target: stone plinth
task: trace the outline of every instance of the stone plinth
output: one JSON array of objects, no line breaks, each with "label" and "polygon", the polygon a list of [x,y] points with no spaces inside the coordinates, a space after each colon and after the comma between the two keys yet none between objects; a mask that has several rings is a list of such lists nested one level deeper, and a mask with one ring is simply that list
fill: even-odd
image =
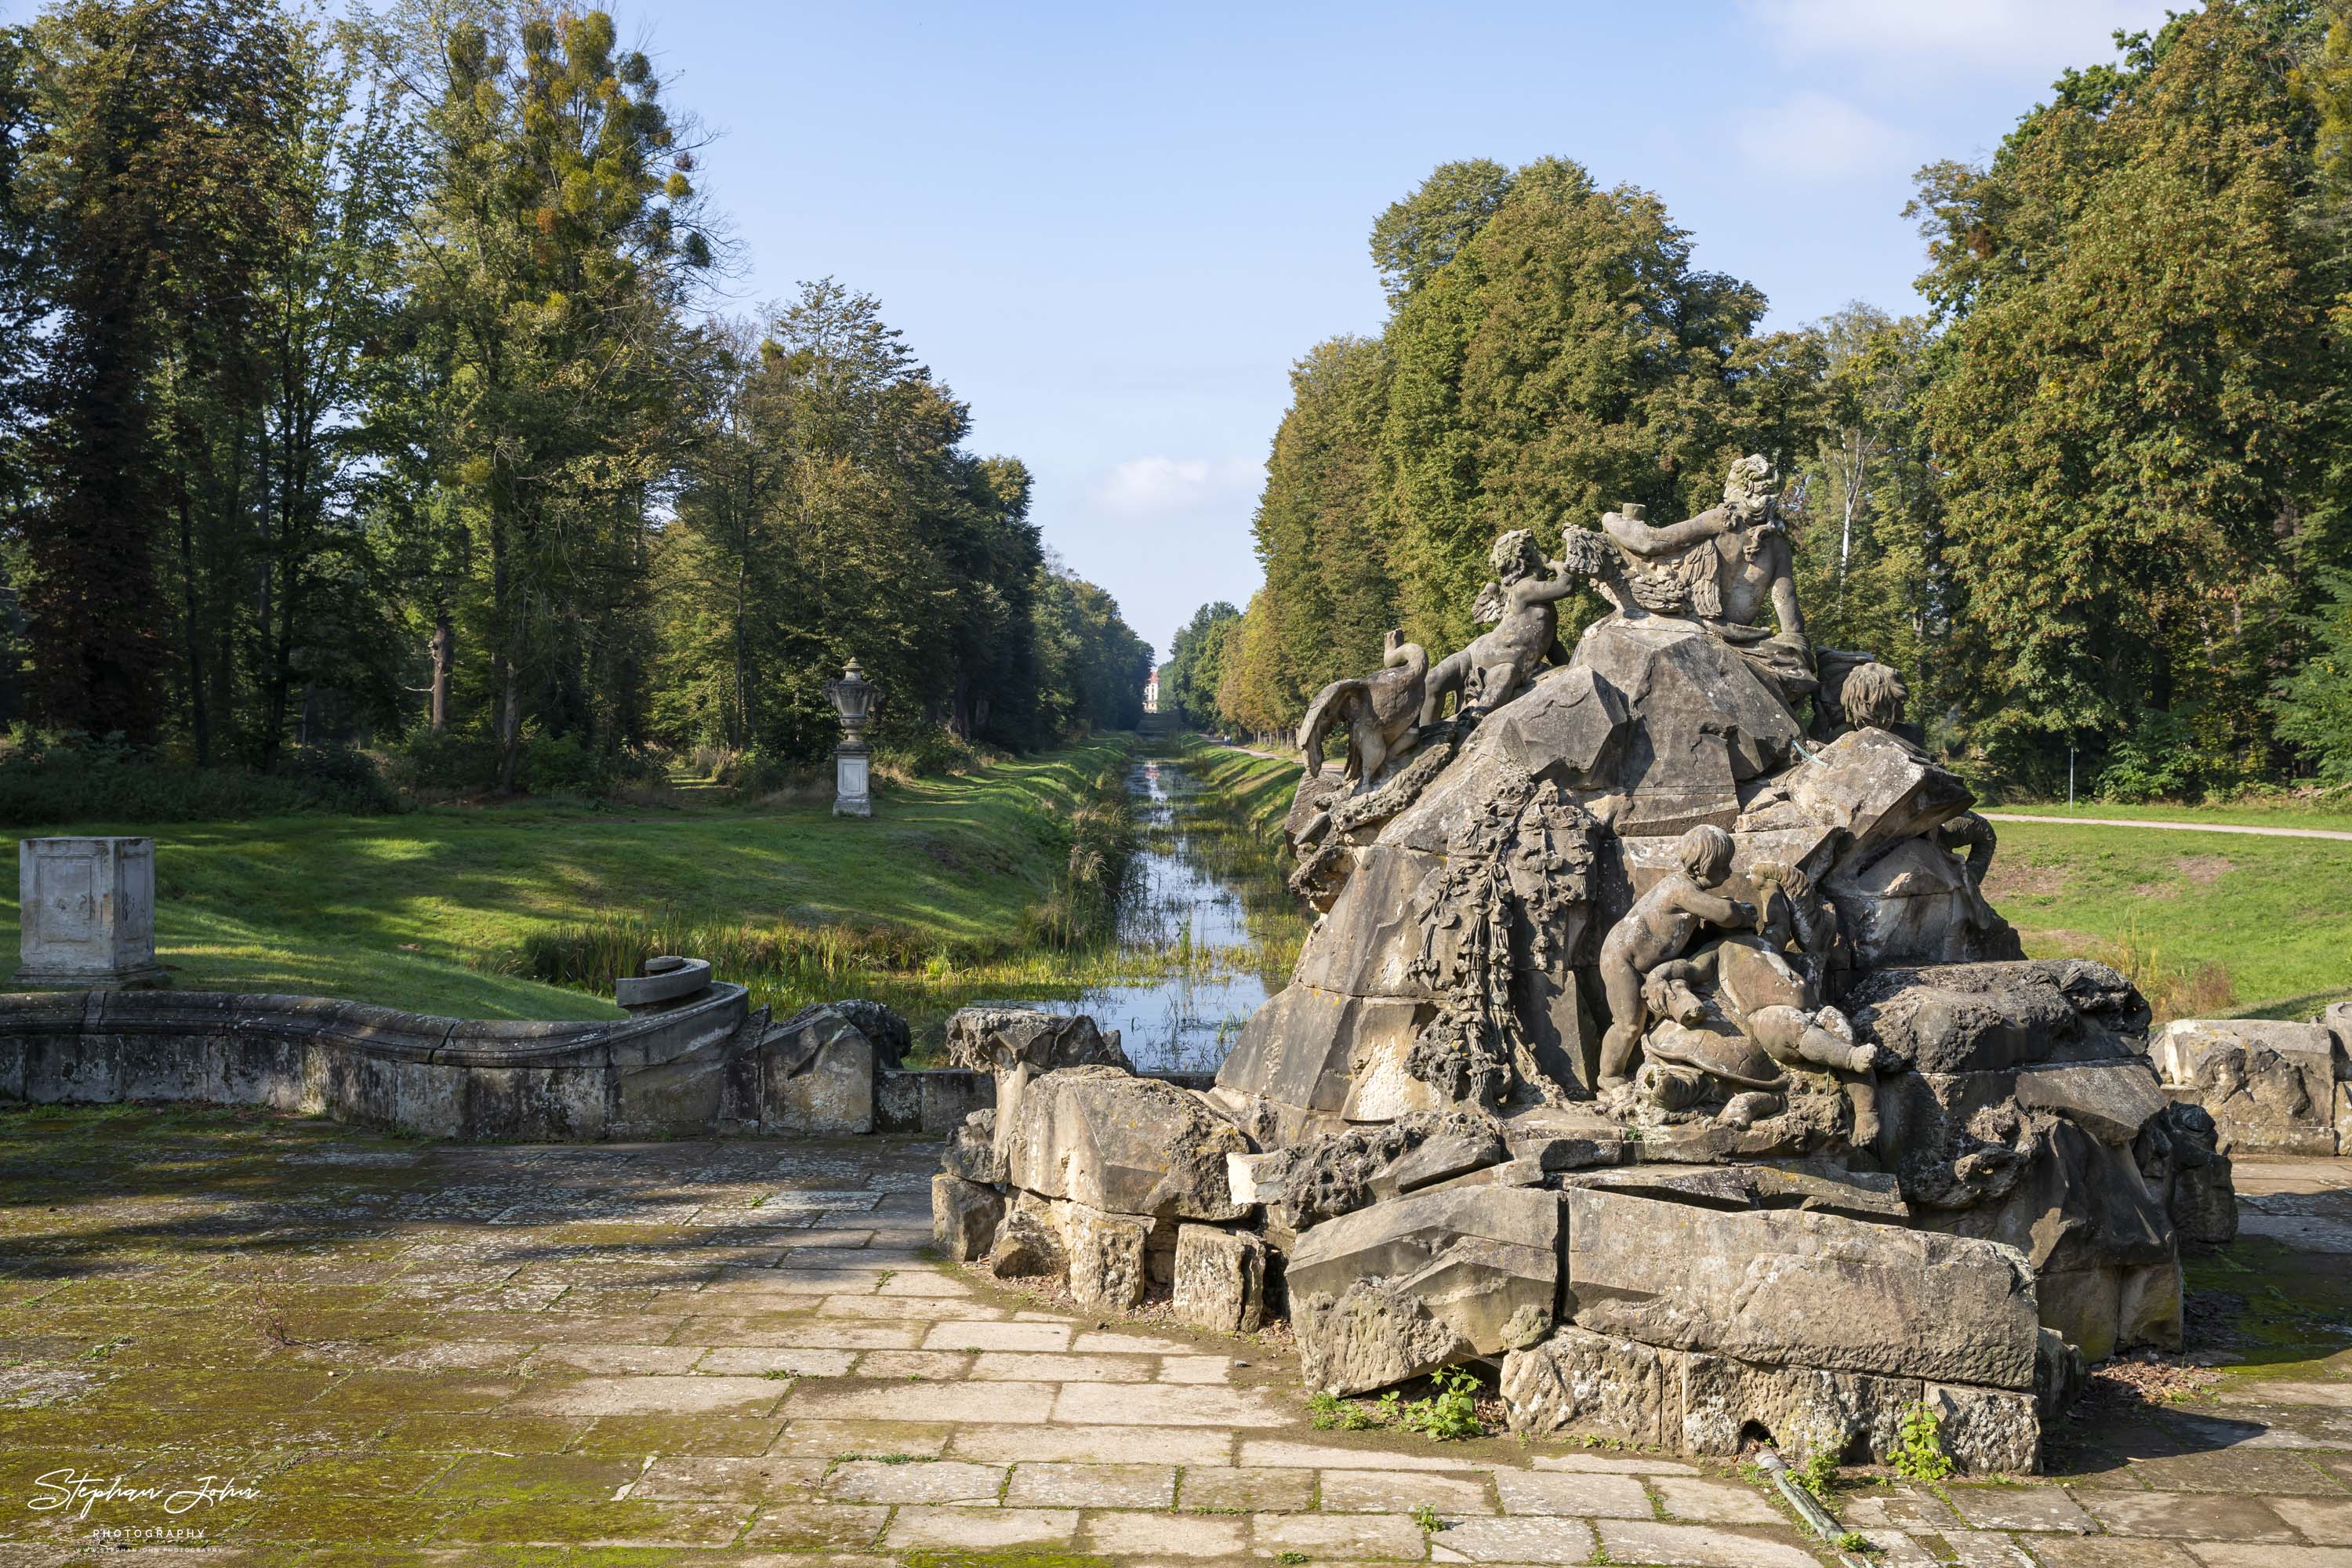
[{"label": "stone plinth", "polygon": [[870,751],[862,742],[849,741],[836,748],[836,796],[833,813],[869,818],[872,814],[870,784]]},{"label": "stone plinth", "polygon": [[170,982],[153,956],[154,853],[151,837],[49,837],[20,840],[21,963],[12,980],[16,989],[113,989],[164,986]]}]

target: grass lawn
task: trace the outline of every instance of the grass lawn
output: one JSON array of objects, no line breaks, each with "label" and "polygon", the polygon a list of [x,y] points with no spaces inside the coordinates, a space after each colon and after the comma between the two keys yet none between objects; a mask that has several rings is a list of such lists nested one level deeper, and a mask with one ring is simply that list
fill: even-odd
[{"label": "grass lawn", "polygon": [[2151,833],[2129,828],[2001,823],[1999,852],[1985,890],[1996,907],[2021,930],[2031,955],[2090,955],[2131,970],[2161,1014],[2304,1017],[2352,991],[2352,842],[2233,836]]},{"label": "grass lawn", "polygon": [[2055,803],[2008,803],[1979,805],[1980,810],[1995,813],[2121,820],[2200,823],[2352,832],[2352,801],[2334,809],[2286,800],[2269,805],[2260,801],[2222,805],[2122,805],[2086,801],[2071,805],[2062,801]]},{"label": "grass lawn", "polygon": [[[156,828],[159,955],[181,988],[328,994],[472,1018],[591,1018],[618,1016],[604,999],[495,971],[528,931],[606,914],[676,910],[723,921],[896,927],[950,952],[998,948],[1017,932],[1023,912],[1046,894],[1060,855],[1046,814],[1076,805],[1090,774],[1124,751],[1115,741],[998,765],[976,774],[885,787],[871,821],[834,818],[827,804],[757,810],[718,805],[606,810],[530,802],[484,807],[436,807],[383,818],[299,816]],[[140,823],[68,822],[25,833],[149,834]],[[0,951],[14,951],[18,913],[13,882],[0,893]]]}]

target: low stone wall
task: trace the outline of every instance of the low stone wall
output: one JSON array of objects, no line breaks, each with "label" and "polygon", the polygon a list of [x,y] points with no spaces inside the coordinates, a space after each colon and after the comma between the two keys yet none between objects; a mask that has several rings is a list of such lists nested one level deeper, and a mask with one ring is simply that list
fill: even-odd
[{"label": "low stone wall", "polygon": [[[716,983],[698,994],[608,1022],[497,1022],[460,1020],[321,997],[172,991],[36,992],[0,994],[0,1098],[53,1104],[179,1101],[260,1106],[472,1142],[543,1142],[741,1133],[948,1132],[996,1101],[994,1079],[983,1071],[896,1068],[851,1018],[817,1007],[780,1023],[751,1006],[743,986]],[[1211,1078],[1168,1074],[1180,1087],[1205,1088]]]},{"label": "low stone wall", "polygon": [[0,1097],[54,1103],[184,1100],[261,1105],[443,1137],[526,1141],[656,1136],[711,1128],[722,1112],[723,1065],[751,1016],[743,987],[719,984],[699,995],[623,1019],[601,1022],[498,1022],[457,1020],[319,997],[170,991],[100,991],[0,994]]}]

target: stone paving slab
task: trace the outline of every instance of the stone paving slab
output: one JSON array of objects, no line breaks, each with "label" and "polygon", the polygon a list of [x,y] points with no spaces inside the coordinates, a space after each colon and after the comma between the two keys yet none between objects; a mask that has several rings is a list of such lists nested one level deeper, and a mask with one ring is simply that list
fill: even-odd
[{"label": "stone paving slab", "polygon": [[[897,1139],[521,1148],[421,1146],[264,1114],[110,1109],[0,1114],[0,1563],[404,1564],[681,1563],[720,1568],[897,1568],[910,1552],[1095,1564],[1670,1564],[1759,1568],[1835,1563],[1765,1490],[1725,1466],[1611,1447],[1316,1429],[1281,1346],[1070,1315],[927,1256],[929,1145]],[[2352,1568],[2351,1253],[2296,1250],[2258,1229],[2232,1248],[2190,1259],[2192,1299],[2221,1309],[2220,1381],[2184,1403],[2113,1407],[2064,1426],[2053,1476],[2018,1481],[1847,1485],[1835,1502],[1885,1568]],[[2238,1167],[2250,1214],[2352,1230],[2352,1162],[2255,1162]],[[90,1477],[88,1512],[40,1507],[62,1477]],[[204,1488],[204,1475],[234,1479],[171,1515],[155,1499]],[[108,1543],[92,1531],[169,1527],[194,1535]]]}]

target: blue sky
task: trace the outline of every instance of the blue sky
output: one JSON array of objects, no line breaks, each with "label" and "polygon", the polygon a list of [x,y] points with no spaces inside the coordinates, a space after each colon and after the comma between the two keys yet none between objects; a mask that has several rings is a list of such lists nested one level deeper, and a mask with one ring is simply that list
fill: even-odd
[{"label": "blue sky", "polygon": [[703,187],[732,221],[746,263],[731,308],[744,311],[824,274],[877,295],[913,350],[974,409],[973,449],[1022,456],[1039,478],[1034,516],[1068,565],[1108,588],[1163,656],[1173,628],[1207,598],[1244,601],[1259,581],[1247,526],[1294,358],[1320,338],[1377,330],[1383,310],[1364,243],[1376,214],[1445,159],[1572,156],[1602,179],[1652,188],[1695,238],[1699,264],[1750,279],[1770,296],[1774,326],[1814,319],[1853,298],[1909,310],[1921,244],[1900,213],[1916,167],[1935,157],[1981,157],[2063,66],[2108,58],[2111,31],[2161,22],[2163,0],[1713,0],[1486,5],[754,5],[679,0],[640,10],[623,2],[623,31],[644,30],[680,107],[722,134],[703,158]]}]

